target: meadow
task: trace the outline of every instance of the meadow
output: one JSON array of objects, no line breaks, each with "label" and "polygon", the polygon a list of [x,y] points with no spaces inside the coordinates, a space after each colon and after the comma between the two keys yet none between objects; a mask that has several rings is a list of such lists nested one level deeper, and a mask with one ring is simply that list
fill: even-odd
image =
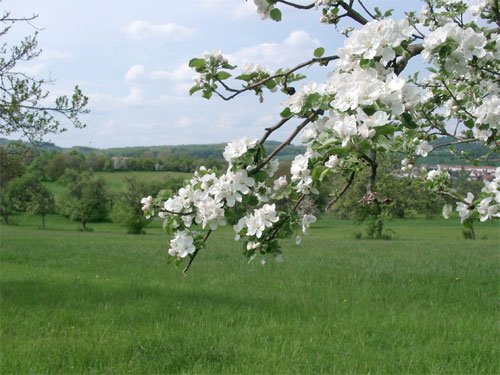
[{"label": "meadow", "polygon": [[284,262],[278,263],[271,259],[263,266],[259,259],[247,264],[229,228],[217,233],[210,239],[207,251],[200,254],[185,278],[181,269],[167,263],[168,239],[158,224],[150,228],[145,236],[124,235],[124,229],[110,223],[92,224],[93,232],[78,232],[76,224],[54,215],[47,219],[47,230],[39,230],[39,219],[21,215],[13,217],[17,225],[1,226],[0,278],[1,306],[0,370],[2,374],[47,373],[337,373],[500,373],[499,356],[498,302],[500,233],[498,223],[478,225],[476,241],[463,239],[460,223],[456,220],[393,220],[388,225],[396,232],[396,238],[388,241],[354,240],[353,232],[363,230],[351,222],[322,218],[298,247],[290,241],[284,241]]}]

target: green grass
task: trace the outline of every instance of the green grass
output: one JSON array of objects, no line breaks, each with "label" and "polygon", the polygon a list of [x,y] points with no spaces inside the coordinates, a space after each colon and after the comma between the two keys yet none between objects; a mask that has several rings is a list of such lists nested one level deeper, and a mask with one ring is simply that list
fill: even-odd
[{"label": "green grass", "polygon": [[168,179],[173,178],[187,179],[192,177],[192,173],[170,172],[138,171],[119,171],[115,172],[97,172],[96,174],[104,178],[108,187],[114,191],[120,191],[124,190],[125,186],[125,177],[136,177],[140,180],[147,182],[164,181]]},{"label": "green grass", "polygon": [[463,240],[459,223],[441,220],[392,221],[389,226],[396,231],[398,239],[387,241],[353,240],[352,233],[360,229],[350,223],[327,219],[320,220],[300,246],[284,242],[284,263],[269,262],[263,267],[258,260],[247,265],[229,229],[215,234],[209,242],[209,249],[197,258],[186,278],[180,270],[166,263],[167,238],[156,225],[143,236],[124,235],[120,228],[108,223],[93,224],[94,233],[75,232],[76,225],[57,217],[49,217],[47,231],[37,230],[38,220],[22,216],[14,218],[19,226],[1,226],[0,280],[1,302],[0,373],[377,373],[499,373],[498,284],[499,224],[479,225],[476,241]]},{"label": "green grass", "polygon": [[[106,186],[114,193],[124,191],[126,187],[125,178],[128,177],[135,177],[142,181],[149,182],[162,182],[172,178],[179,179],[187,179],[191,177],[193,173],[169,172],[161,171],[163,172],[145,171],[118,171],[116,172],[96,172],[96,174],[102,177],[105,181]],[[64,199],[67,189],[68,188],[57,181],[55,182],[44,182],[44,185],[54,193],[57,203]]]}]

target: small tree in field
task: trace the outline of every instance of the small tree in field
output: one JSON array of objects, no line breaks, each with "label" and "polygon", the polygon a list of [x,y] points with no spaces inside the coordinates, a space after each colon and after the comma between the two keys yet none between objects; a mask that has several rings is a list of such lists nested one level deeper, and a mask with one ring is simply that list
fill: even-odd
[{"label": "small tree in field", "polygon": [[159,189],[157,189],[152,186],[133,177],[125,177],[126,189],[118,197],[113,207],[112,216],[113,221],[119,223],[127,228],[127,232],[130,234],[145,234],[145,229],[149,222],[146,218],[142,209],[141,198],[145,196],[149,196],[157,193]]},{"label": "small tree in field", "polygon": [[104,220],[107,216],[111,200],[110,195],[106,188],[104,179],[89,172],[82,173],[71,170],[67,170],[66,174],[63,177],[63,181],[67,184],[68,188],[67,196],[63,204],[63,211],[69,216],[71,220],[81,223],[81,230],[86,231],[90,230],[87,226],[88,222]]},{"label": "small tree in field", "polygon": [[[456,145],[467,143],[484,144],[490,151],[479,158],[489,161],[489,154],[499,150],[500,108],[500,12],[497,0],[470,2],[463,0],[425,0],[420,12],[409,12],[401,19],[393,19],[391,10],[370,9],[360,0],[320,0],[308,3],[283,0],[254,0],[261,18],[281,21],[280,7],[319,11],[321,23],[339,28],[349,21],[342,33],[345,37],[343,45],[332,55],[321,47],[315,50],[310,60],[273,71],[251,62],[238,71],[219,50],[193,59],[188,64],[196,72],[190,94],[199,93],[206,99],[216,97],[228,101],[246,93],[254,93],[262,100],[268,91],[280,91],[285,97],[279,121],[268,126],[260,139],[241,138],[228,144],[223,154],[230,167],[222,173],[201,167],[188,184],[172,196],[144,200],[144,209],[148,215],[159,215],[165,219],[164,225],[171,234],[169,254],[180,262],[187,259],[186,272],[199,252],[204,249],[210,234],[220,226],[232,224],[237,240],[242,240],[244,254],[251,259],[258,254],[276,256],[282,254],[278,239],[300,231],[306,234],[315,217],[309,214],[299,215],[296,209],[307,196],[317,194],[319,187],[332,176],[346,181],[331,202],[335,202],[350,188],[360,171],[365,170],[368,175],[361,204],[377,207],[386,201],[377,184],[380,154],[393,154],[402,157],[401,173],[413,172],[417,158],[424,158],[438,148],[453,150]],[[435,193],[452,198],[463,224],[469,228],[476,222],[500,217],[500,167],[477,196],[469,192],[464,196],[457,192],[447,171],[439,169],[421,172],[415,182]],[[274,157],[298,136],[308,150],[292,161],[289,179],[273,177],[280,164]],[[309,82],[299,88],[296,81],[304,79],[303,69],[316,64],[329,72],[324,82]],[[269,154],[263,144],[276,130],[291,126],[288,137]],[[419,61],[420,73],[408,74],[409,61]],[[448,136],[449,141],[434,145],[433,140]],[[443,215],[448,216],[453,206],[445,205]],[[284,201],[290,204],[276,205]]]},{"label": "small tree in field", "polygon": [[45,219],[46,215],[51,214],[56,212],[56,204],[55,199],[53,193],[40,183],[35,190],[31,192],[31,196],[29,201],[27,202],[26,211],[31,214],[41,217],[41,225],[42,229],[45,229]]},{"label": "small tree in field", "polygon": [[10,202],[15,210],[22,211],[35,215],[41,216],[41,225],[44,230],[45,228],[45,218],[47,214],[54,213],[56,209],[56,205],[53,193],[44,186],[42,184],[38,176],[31,174],[26,174],[22,176],[14,179],[9,184],[7,191]]}]

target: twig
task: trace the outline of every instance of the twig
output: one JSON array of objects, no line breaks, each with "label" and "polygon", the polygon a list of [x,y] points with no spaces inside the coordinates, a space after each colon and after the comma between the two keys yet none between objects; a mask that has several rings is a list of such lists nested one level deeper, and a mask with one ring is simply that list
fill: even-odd
[{"label": "twig", "polygon": [[290,144],[298,133],[308,124],[319,114],[323,112],[322,110],[316,110],[307,118],[300,124],[296,128],[289,137],[270,153],[267,158],[258,164],[251,172],[253,174],[257,172],[261,169],[277,154],[285,147]]},{"label": "twig", "polygon": [[[187,272],[191,266],[191,265],[199,251],[200,251],[200,248],[197,248],[193,254],[189,254],[189,258],[190,258],[188,263],[184,269],[183,272],[184,275],[187,275]],[[206,242],[213,230],[209,229],[206,234],[203,240],[203,242]]]},{"label": "twig", "polygon": [[311,9],[315,6],[315,2],[305,5],[293,3],[289,1],[285,0],[277,0],[277,3],[282,3],[289,6],[299,9]]},{"label": "twig", "polygon": [[249,86],[247,86],[242,89],[234,89],[227,85],[224,81],[217,79],[216,81],[222,85],[226,90],[233,93],[233,95],[225,96],[215,91],[223,100],[228,101],[232,99],[240,94],[244,92],[249,91],[256,89],[270,81],[277,78],[287,77],[294,72],[307,66],[317,63],[321,64],[325,64],[331,61],[335,60],[339,58],[339,56],[334,55],[318,58],[314,58],[303,63],[299,64],[293,68],[282,73],[276,74],[261,80]]},{"label": "twig", "polygon": [[365,6],[361,0],[358,0],[358,1],[361,6],[370,17],[375,20],[376,18]]},{"label": "twig", "polygon": [[353,170],[350,175],[346,184],[339,194],[330,201],[325,209],[325,212],[329,211],[334,204],[345,194],[350,187],[353,181],[355,176],[355,172]]},{"label": "twig", "polygon": [[272,133],[280,128],[288,121],[293,117],[291,117],[280,120],[276,125],[275,125],[269,128],[264,129],[267,131],[265,133],[259,141],[258,143],[262,146],[267,139]]}]

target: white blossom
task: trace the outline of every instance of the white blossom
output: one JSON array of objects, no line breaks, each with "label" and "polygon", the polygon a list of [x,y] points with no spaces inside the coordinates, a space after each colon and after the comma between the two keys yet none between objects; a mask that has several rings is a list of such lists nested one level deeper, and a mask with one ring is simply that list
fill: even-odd
[{"label": "white blossom", "polygon": [[442,209],[442,214],[445,219],[449,219],[451,213],[453,209],[451,205],[447,204],[445,204]]},{"label": "white blossom", "polygon": [[274,7],[272,3],[267,0],[254,0],[254,2],[257,7],[257,11],[262,20],[269,18],[271,11]]},{"label": "white blossom", "polygon": [[493,217],[500,217],[500,213],[499,212],[500,206],[497,204],[491,205],[493,198],[494,197],[488,197],[481,200],[477,208],[477,210],[480,216],[480,221],[483,222]]},{"label": "white blossom", "polygon": [[282,190],[282,189],[286,187],[288,183],[286,177],[287,176],[282,176],[280,177],[274,181],[273,186],[273,190],[276,191]]},{"label": "white blossom", "polygon": [[142,209],[143,211],[147,211],[150,210],[151,206],[153,202],[153,197],[151,196],[149,196],[141,199]]},{"label": "white blossom", "polygon": [[472,203],[474,199],[474,195],[470,192],[469,192],[464,200],[464,202],[457,202],[457,205],[456,210],[460,216],[461,222],[462,223],[470,217],[472,213],[471,206]]},{"label": "white blossom", "polygon": [[327,161],[326,161],[324,165],[327,167],[332,169],[339,165],[340,161],[337,155],[331,155]]},{"label": "white blossom", "polygon": [[417,146],[416,150],[416,154],[425,157],[427,157],[429,152],[430,152],[434,149],[433,148],[427,141],[421,141]]},{"label": "white blossom", "polygon": [[302,218],[302,230],[304,234],[308,234],[311,223],[312,225],[315,221],[316,223],[316,218],[314,215],[310,214],[304,214]]},{"label": "white blossom", "polygon": [[168,251],[169,255],[173,256],[177,256],[181,258],[185,258],[189,254],[193,254],[196,250],[193,238],[187,230],[183,230],[176,233],[175,237],[170,241],[170,248]]},{"label": "white blossom", "polygon": [[252,140],[246,137],[242,138],[229,143],[226,147],[223,154],[225,160],[231,163],[232,160],[241,156],[245,154],[248,150],[252,148],[257,144],[257,140]]}]

